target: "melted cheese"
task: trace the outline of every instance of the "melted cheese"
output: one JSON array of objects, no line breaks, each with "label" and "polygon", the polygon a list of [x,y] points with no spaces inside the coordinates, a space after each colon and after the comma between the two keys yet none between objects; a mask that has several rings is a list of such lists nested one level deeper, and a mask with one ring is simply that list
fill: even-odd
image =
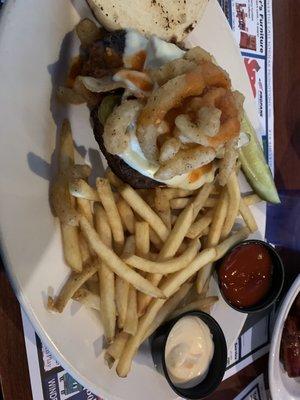
[{"label": "melted cheese", "polygon": [[149,40],[148,44],[146,49],[147,55],[144,68],[147,69],[158,68],[166,63],[182,57],[186,53],[174,44],[166,42],[156,36],[152,36]]}]

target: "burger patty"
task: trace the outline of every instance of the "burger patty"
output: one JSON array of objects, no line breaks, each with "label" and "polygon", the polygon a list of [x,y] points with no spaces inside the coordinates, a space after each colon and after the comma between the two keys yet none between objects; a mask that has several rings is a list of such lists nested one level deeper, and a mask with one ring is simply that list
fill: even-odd
[{"label": "burger patty", "polygon": [[163,184],[143,175],[131,167],[120,158],[119,156],[108,153],[104,145],[103,138],[103,127],[99,120],[98,115],[97,108],[94,108],[91,112],[91,121],[95,138],[101,150],[107,161],[108,165],[113,172],[123,181],[127,183],[131,186],[136,189],[146,189],[164,186]]}]

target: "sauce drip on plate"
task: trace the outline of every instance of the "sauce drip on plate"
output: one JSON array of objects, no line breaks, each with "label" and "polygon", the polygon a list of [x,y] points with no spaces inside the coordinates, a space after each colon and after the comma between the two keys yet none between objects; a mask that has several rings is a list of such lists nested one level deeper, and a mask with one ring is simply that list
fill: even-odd
[{"label": "sauce drip on plate", "polygon": [[260,244],[249,243],[239,246],[228,255],[225,259],[219,270],[219,278],[222,292],[229,302],[233,305],[240,308],[253,306],[260,302],[267,294],[271,286],[272,268],[272,260],[267,248]]}]

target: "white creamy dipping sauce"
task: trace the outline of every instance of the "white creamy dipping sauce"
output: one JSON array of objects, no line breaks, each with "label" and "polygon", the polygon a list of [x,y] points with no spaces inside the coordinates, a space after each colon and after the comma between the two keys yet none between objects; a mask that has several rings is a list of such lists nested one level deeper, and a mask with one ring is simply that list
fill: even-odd
[{"label": "white creamy dipping sauce", "polygon": [[177,321],[171,330],[168,336],[165,348],[165,360],[168,373],[171,380],[176,386],[186,388],[195,386],[206,378],[214,352],[214,344],[211,333],[207,325],[199,318],[195,316],[186,316]]}]

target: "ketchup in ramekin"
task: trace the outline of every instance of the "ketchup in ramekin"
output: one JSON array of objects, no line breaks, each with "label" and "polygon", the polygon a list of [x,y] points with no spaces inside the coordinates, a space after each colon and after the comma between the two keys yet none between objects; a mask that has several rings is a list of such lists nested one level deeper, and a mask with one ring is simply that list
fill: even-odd
[{"label": "ketchup in ramekin", "polygon": [[267,294],[270,288],[272,277],[272,260],[267,248],[261,244],[255,243],[249,243],[238,247],[231,252],[221,265],[219,271],[219,277],[222,291],[224,295],[231,304],[237,307],[247,307],[252,306],[260,302]]},{"label": "ketchup in ramekin", "polygon": [[241,244],[234,248],[223,260],[219,267],[218,271],[220,288],[223,295],[229,304],[236,308],[242,309],[251,307],[261,303],[270,291],[272,283],[273,267],[273,255],[270,250],[270,246],[261,241],[249,241]]}]

